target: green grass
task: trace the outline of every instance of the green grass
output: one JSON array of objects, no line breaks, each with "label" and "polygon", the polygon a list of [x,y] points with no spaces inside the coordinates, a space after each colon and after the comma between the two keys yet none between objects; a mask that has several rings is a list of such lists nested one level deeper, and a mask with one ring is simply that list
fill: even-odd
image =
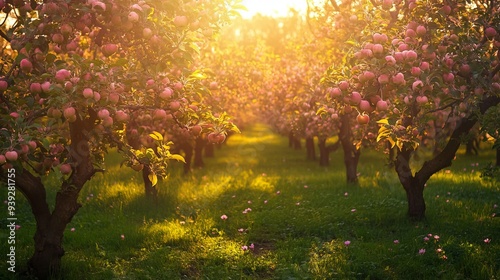
[{"label": "green grass", "polygon": [[[119,166],[120,157],[116,154],[109,154],[106,174],[99,174],[82,190],[81,201],[83,206],[68,227],[64,238],[63,279],[412,279],[500,279],[500,218],[493,217],[495,203],[500,205],[500,186],[492,181],[481,180],[478,170],[492,160],[493,154],[483,149],[480,157],[466,157],[460,152],[449,172],[443,171],[431,178],[425,191],[427,217],[424,221],[412,222],[405,216],[407,208],[405,194],[393,170],[387,168],[382,154],[364,149],[360,162],[360,186],[346,186],[341,150],[331,154],[331,167],[325,168],[305,159],[305,152],[288,149],[287,139],[273,134],[264,126],[256,125],[240,135],[232,136],[221,150],[216,150],[216,158],[206,159],[206,167],[186,176],[182,175],[182,166],[174,164],[169,180],[160,182],[160,196],[157,204],[148,202],[144,197],[140,174]],[[17,268],[22,271],[33,250],[32,238],[35,226],[29,207],[23,198],[18,196],[17,216],[21,227],[17,232]],[[1,240],[7,236],[6,221],[2,219]],[[0,279],[17,279],[2,269]],[[255,249],[243,251],[242,246],[254,245]],[[7,251],[6,242],[2,241],[2,256]],[[3,201],[7,195],[4,188],[0,196]],[[55,187],[50,190],[51,200],[55,194]],[[426,249],[425,254],[419,254],[419,249]],[[487,237],[492,241],[488,244],[484,242]],[[423,241],[430,234],[429,241]]]}]

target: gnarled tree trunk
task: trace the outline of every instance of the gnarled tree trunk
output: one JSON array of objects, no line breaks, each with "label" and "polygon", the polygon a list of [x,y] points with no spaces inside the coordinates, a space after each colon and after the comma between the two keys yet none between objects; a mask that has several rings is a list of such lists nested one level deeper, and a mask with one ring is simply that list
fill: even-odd
[{"label": "gnarled tree trunk", "polygon": [[204,166],[203,155],[203,151],[206,145],[207,145],[207,141],[200,136],[201,137],[196,138],[195,142],[194,155],[193,167],[200,168]]},{"label": "gnarled tree trunk", "polygon": [[72,164],[72,172],[69,178],[64,180],[59,191],[57,192],[54,209],[51,214],[46,198],[46,194],[45,187],[40,178],[35,176],[25,169],[20,170],[16,183],[18,190],[22,192],[27,199],[32,209],[36,222],[36,231],[34,236],[35,246],[35,251],[28,263],[31,273],[40,279],[46,279],[59,272],[64,251],[62,247],[62,242],[65,228],[70,222],[81,206],[77,201],[80,192],[84,185],[96,172],[92,164],[91,156],[89,146],[88,132],[92,129],[94,120],[82,120],[78,118],[75,122],[70,123],[70,133],[71,141],[68,162]]}]

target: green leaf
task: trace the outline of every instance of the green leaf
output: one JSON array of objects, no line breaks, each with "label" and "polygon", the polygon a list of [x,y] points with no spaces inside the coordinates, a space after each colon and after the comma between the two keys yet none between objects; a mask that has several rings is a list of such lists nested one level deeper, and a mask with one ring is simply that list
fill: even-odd
[{"label": "green leaf", "polygon": [[148,135],[153,139],[157,141],[163,141],[163,137],[159,132],[155,131],[154,131],[150,134]]},{"label": "green leaf", "polygon": [[157,184],[158,180],[158,179],[155,173],[150,173],[148,176],[148,178],[152,184],[153,187]]},{"label": "green leaf", "polygon": [[181,155],[177,154],[173,154],[169,157],[172,159],[183,162],[184,163],[186,163],[184,158]]}]

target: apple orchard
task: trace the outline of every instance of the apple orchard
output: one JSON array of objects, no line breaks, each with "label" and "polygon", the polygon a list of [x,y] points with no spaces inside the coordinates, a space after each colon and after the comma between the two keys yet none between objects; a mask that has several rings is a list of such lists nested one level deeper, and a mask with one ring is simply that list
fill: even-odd
[{"label": "apple orchard", "polygon": [[[287,18],[256,16],[250,21],[237,16],[242,7],[239,1],[221,0],[176,1],[83,0],[0,0],[1,39],[0,82],[0,178],[7,183],[7,170],[15,168],[17,191],[29,201],[36,224],[35,244],[29,267],[37,277],[46,278],[60,268],[63,254],[62,241],[66,227],[81,206],[78,202],[80,192],[96,173],[104,171],[104,155],[109,151],[118,151],[123,157],[123,166],[141,173],[146,197],[156,200],[158,181],[167,178],[169,161],[184,161],[185,172],[203,165],[203,155],[225,141],[227,137],[256,122],[264,122],[276,132],[289,137],[291,146],[299,148],[304,139],[308,159],[316,159],[315,144],[317,140],[321,165],[329,165],[329,152],[342,148],[346,182],[358,184],[358,162],[363,149],[374,149],[387,154],[407,195],[409,218],[421,219],[425,216],[424,186],[431,176],[451,164],[460,145],[486,134],[497,151],[496,165],[499,165],[500,73],[500,4],[496,1],[414,1],[410,0],[330,1],[309,0],[306,15],[291,11]],[[54,205],[49,205],[43,179],[53,175],[61,181]],[[412,158],[423,149],[432,150],[421,167],[412,166]]]}]

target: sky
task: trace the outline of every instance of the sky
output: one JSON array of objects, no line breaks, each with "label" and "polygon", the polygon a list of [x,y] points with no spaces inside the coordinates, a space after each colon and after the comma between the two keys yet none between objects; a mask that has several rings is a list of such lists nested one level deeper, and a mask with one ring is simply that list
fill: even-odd
[{"label": "sky", "polygon": [[288,13],[290,6],[300,11],[305,11],[307,8],[306,0],[243,0],[241,3],[247,7],[248,11],[241,11],[242,16],[245,18],[250,18],[254,15],[258,13],[265,15],[272,16],[284,16]]}]

